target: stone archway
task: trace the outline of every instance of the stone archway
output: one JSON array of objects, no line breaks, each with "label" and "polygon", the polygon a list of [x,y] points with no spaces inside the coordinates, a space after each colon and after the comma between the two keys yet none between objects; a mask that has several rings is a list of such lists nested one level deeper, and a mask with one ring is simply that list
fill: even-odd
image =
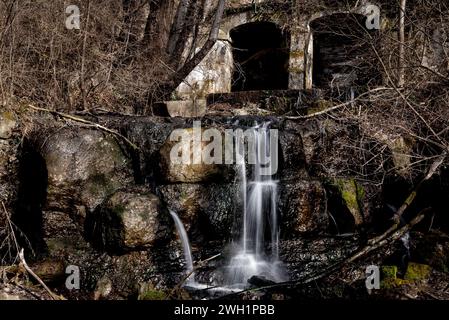
[{"label": "stone archway", "polygon": [[345,88],[357,86],[374,85],[378,85],[381,81],[381,75],[379,69],[378,61],[372,49],[372,45],[376,45],[378,30],[368,30],[366,27],[366,16],[361,14],[347,13],[334,13],[313,20],[310,25],[313,35],[313,67],[312,78],[313,86],[319,88]]}]

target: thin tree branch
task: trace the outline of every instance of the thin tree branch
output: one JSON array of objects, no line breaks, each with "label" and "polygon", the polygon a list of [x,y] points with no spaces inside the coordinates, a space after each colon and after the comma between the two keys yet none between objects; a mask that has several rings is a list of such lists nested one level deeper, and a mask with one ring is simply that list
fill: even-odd
[{"label": "thin tree branch", "polygon": [[21,263],[26,270],[35,280],[39,282],[39,283],[49,294],[53,301],[54,300],[66,300],[65,298],[54,293],[53,293],[50,289],[43,281],[40,277],[36,275],[33,271],[28,265],[24,257],[24,249],[21,249],[19,256]]}]

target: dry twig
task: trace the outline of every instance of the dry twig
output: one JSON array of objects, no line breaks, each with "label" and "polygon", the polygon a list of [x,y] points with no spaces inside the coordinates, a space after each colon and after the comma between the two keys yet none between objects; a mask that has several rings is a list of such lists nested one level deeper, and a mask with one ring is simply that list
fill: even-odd
[{"label": "dry twig", "polygon": [[32,269],[28,266],[24,257],[24,249],[21,249],[19,256],[21,263],[26,270],[35,280],[39,282],[39,283],[49,294],[53,301],[54,300],[66,300],[65,298],[54,293],[51,290],[42,280],[39,276],[34,273]]}]

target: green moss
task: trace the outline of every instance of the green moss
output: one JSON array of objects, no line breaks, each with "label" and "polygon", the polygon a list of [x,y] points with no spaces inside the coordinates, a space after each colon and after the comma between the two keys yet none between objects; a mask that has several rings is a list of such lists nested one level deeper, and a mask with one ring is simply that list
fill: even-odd
[{"label": "green moss", "polygon": [[312,106],[307,110],[308,115],[314,114],[325,110],[331,107],[332,107],[332,102],[328,100],[318,100],[314,102],[313,102]]},{"label": "green moss", "polygon": [[410,282],[405,280],[398,278],[395,279],[385,279],[381,281],[381,288],[384,289],[390,289],[394,288],[399,287],[408,283]]},{"label": "green moss", "polygon": [[365,197],[365,191],[363,187],[358,182],[353,179],[336,179],[335,184],[339,190],[344,201],[347,207],[353,215],[356,220],[356,223],[359,224],[363,222],[362,207],[361,209],[360,205],[363,201]]},{"label": "green moss", "polygon": [[167,294],[165,292],[158,290],[153,289],[149,289],[139,294],[138,300],[167,300],[168,298]]},{"label": "green moss", "polygon": [[358,210],[357,198],[357,194],[355,193],[351,190],[342,190],[342,196],[347,205],[350,209]]},{"label": "green moss", "polygon": [[407,280],[414,281],[423,280],[427,279],[431,271],[431,267],[427,265],[415,263],[409,263],[404,279]]},{"label": "green moss", "polygon": [[396,279],[398,270],[397,266],[382,266],[381,269],[381,274],[383,279]]},{"label": "green moss", "polygon": [[408,283],[408,281],[401,279],[397,277],[398,270],[397,266],[382,266],[381,269],[381,273],[382,277],[381,286],[382,289],[391,289]]},{"label": "green moss", "polygon": [[288,112],[291,108],[291,101],[288,97],[282,96],[274,96],[265,100],[265,108],[268,110],[277,114],[282,114]]},{"label": "green moss", "polygon": [[290,58],[296,59],[297,58],[303,58],[304,56],[304,51],[300,50],[294,50],[290,52]]},{"label": "green moss", "polygon": [[114,214],[118,217],[123,217],[124,213],[125,213],[126,209],[123,204],[119,204],[114,207]]},{"label": "green moss", "polygon": [[189,196],[185,189],[182,189],[180,193],[180,197],[181,201],[186,201],[189,197]]},{"label": "green moss", "polygon": [[2,118],[5,120],[11,121],[15,121],[13,113],[8,111],[5,111],[1,113],[0,116]]},{"label": "green moss", "polygon": [[360,202],[361,201],[365,198],[365,190],[360,184],[356,183],[357,194],[357,198]]},{"label": "green moss", "polygon": [[429,276],[431,270],[431,266],[411,262],[408,266],[404,279],[398,278],[397,275],[398,270],[397,266],[382,266],[381,269],[382,280],[381,283],[381,288],[385,289],[389,289],[397,287],[417,281],[424,280]]}]

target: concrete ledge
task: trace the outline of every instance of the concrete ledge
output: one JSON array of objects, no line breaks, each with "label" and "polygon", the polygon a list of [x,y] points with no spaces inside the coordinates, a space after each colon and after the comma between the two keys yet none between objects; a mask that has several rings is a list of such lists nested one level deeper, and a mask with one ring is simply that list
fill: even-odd
[{"label": "concrete ledge", "polygon": [[205,115],[206,111],[206,100],[187,101],[183,101],[168,101],[160,102],[156,103],[153,107],[153,113],[155,116],[168,117],[200,117]]}]

